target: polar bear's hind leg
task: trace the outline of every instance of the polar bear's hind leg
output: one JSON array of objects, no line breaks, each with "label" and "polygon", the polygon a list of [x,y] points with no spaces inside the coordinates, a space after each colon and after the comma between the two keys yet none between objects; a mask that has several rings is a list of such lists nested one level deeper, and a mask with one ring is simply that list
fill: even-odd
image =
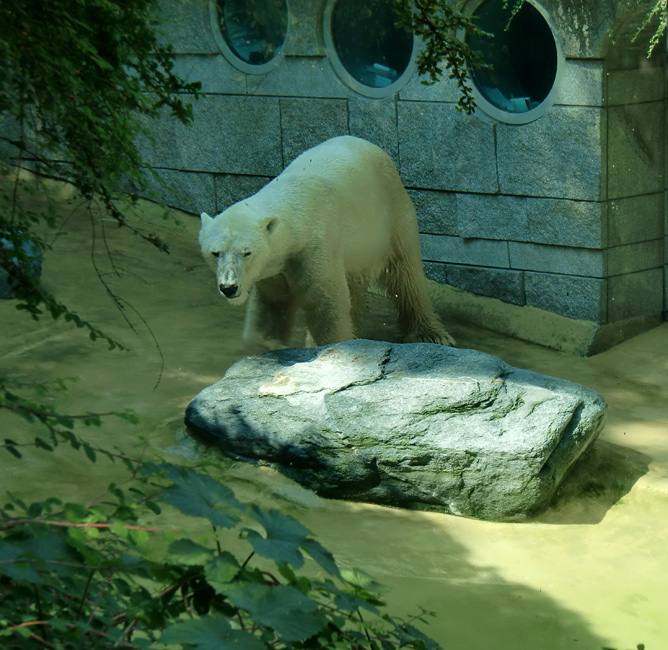
[{"label": "polar bear's hind leg", "polygon": [[433,309],[428,293],[426,281],[422,268],[420,254],[406,246],[406,242],[402,242],[395,238],[391,257],[388,261],[387,272],[381,276],[387,292],[397,306],[400,324],[404,332],[405,340],[409,342],[429,342],[455,346],[455,341],[443,327]]}]

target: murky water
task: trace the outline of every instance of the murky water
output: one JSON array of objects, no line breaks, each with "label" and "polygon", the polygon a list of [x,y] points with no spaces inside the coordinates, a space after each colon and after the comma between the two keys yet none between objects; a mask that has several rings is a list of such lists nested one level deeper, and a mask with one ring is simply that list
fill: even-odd
[{"label": "murky water", "polygon": [[[460,345],[492,353],[513,365],[576,381],[599,391],[610,403],[608,423],[592,454],[580,464],[557,504],[541,517],[523,524],[495,524],[442,515],[323,500],[268,469],[220,460],[221,473],[241,498],[291,513],[308,526],[335,555],[341,565],[362,567],[388,587],[387,601],[395,613],[411,613],[421,606],[438,614],[426,631],[448,649],[549,650],[614,648],[628,650],[643,642],[648,650],[668,647],[667,595],[668,464],[668,324],[595,357],[584,359],[447,323]],[[101,429],[89,431],[94,442],[116,444],[128,453],[160,452],[175,460],[193,450],[181,441],[183,410],[200,389],[218,380],[228,367],[246,352],[239,341],[243,313],[224,305],[216,290],[214,279],[199,257],[196,238],[198,219],[181,214],[182,225],[161,221],[154,206],[141,213],[148,230],[160,230],[172,253],[166,256],[109,222],[88,219],[73,200],[62,200],[62,209],[72,216],[44,263],[44,280],[59,299],[130,348],[129,352],[108,352],[104,343],[92,343],[80,330],[47,319],[34,323],[15,310],[12,301],[0,301],[0,355],[3,372],[25,381],[74,376],[81,379],[57,400],[61,412],[122,410],[129,406],[143,417],[139,427],[109,419]],[[102,460],[95,467],[63,448],[56,454],[36,453],[17,463],[7,455],[0,458],[0,493],[10,488],[30,499],[58,493],[64,498],[88,499],[125,474],[122,468]],[[379,298],[371,296],[365,334],[374,338],[393,337],[393,311]],[[7,436],[23,423],[0,413],[0,430]],[[97,274],[123,299],[123,313],[114,307]]]}]

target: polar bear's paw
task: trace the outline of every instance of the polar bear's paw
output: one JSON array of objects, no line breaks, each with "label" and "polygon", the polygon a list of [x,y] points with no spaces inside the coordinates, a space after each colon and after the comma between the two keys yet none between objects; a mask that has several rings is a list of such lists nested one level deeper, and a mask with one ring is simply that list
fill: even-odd
[{"label": "polar bear's paw", "polygon": [[442,327],[428,326],[411,333],[405,339],[406,342],[420,342],[433,343],[455,347],[456,343],[455,339],[446,331]]}]

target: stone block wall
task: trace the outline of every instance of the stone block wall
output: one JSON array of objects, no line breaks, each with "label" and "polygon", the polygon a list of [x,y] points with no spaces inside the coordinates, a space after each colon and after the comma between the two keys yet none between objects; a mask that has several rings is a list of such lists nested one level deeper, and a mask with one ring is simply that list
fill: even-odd
[{"label": "stone block wall", "polygon": [[[450,79],[424,86],[416,75],[393,97],[372,100],[355,93],[339,79],[327,56],[322,31],[324,0],[289,0],[290,20],[283,60],[273,70],[261,75],[245,74],[229,63],[216,45],[208,0],[161,0],[165,37],[177,51],[176,71],[188,81],[201,80],[204,96],[194,104],[194,126],[189,129],[166,117],[151,126],[156,143],[141,142],[142,153],[176,190],[166,201],[187,211],[217,213],[235,201],[254,193],[304,150],[332,136],[351,133],[380,145],[394,159],[417,210],[425,269],[430,279],[518,306],[531,306],[570,319],[592,322],[592,338],[612,327],[618,340],[659,322],[668,305],[668,224],[666,212],[665,54],[659,53],[648,61],[643,41],[631,45],[630,36],[654,0],[635,0],[636,13],[622,13],[618,3],[602,3],[598,0],[543,0],[566,58],[555,104],[538,120],[521,126],[496,122],[480,111],[470,117],[456,110],[457,88]],[[615,44],[607,37],[610,28],[616,32]]]}]

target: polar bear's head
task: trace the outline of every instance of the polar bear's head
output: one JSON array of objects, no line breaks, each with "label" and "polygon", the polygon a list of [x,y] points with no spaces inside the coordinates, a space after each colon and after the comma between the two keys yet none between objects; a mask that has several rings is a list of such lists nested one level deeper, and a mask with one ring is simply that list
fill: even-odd
[{"label": "polar bear's head", "polygon": [[240,203],[232,206],[215,217],[202,212],[199,240],[203,256],[216,275],[217,287],[222,296],[239,305],[245,303],[255,282],[268,277],[267,270],[270,266],[271,256],[270,239],[278,223],[278,216],[259,216],[247,205]]}]

